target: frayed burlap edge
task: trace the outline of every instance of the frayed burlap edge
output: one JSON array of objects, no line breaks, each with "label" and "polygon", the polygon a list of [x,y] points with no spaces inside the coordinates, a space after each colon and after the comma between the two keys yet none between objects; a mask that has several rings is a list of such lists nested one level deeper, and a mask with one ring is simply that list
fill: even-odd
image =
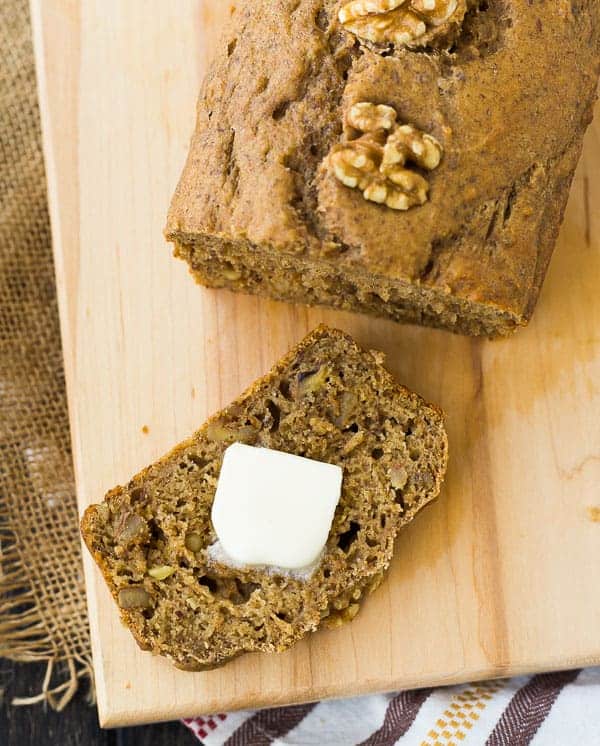
[{"label": "frayed burlap edge", "polygon": [[89,698],[93,700],[91,655],[81,565],[81,558],[55,288],[28,4],[25,0],[0,0],[0,656],[21,662],[46,662],[46,672],[36,697],[17,697],[12,703],[23,705],[43,702],[59,712],[69,703],[82,680],[90,680]]},{"label": "frayed burlap edge", "polygon": [[[0,656],[20,662],[30,663],[47,662],[46,671],[42,681],[40,694],[30,697],[14,697],[12,705],[31,705],[44,702],[58,712],[63,710],[78,690],[80,679],[88,680],[90,685],[87,696],[90,705],[95,702],[91,653],[81,655],[76,653],[68,654],[55,640],[43,615],[40,611],[36,594],[32,589],[31,579],[22,559],[17,542],[18,532],[12,530],[5,517],[11,513],[8,505],[0,501]],[[63,663],[62,670],[54,671]],[[60,683],[52,683],[56,677]]]}]

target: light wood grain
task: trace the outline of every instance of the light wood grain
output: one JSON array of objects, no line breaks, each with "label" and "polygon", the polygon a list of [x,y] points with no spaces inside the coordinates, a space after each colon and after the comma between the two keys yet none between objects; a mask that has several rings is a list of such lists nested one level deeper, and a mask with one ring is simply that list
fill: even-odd
[{"label": "light wood grain", "polygon": [[589,521],[588,506],[600,503],[600,209],[600,120],[590,131],[557,250],[533,324],[511,340],[492,343],[345,314],[308,309],[197,288],[161,238],[166,209],[185,157],[202,70],[230,3],[192,0],[32,0],[37,59],[78,494],[82,509],[192,432],[209,414],[228,402],[321,320],[350,331],[362,344],[384,350],[398,379],[446,408],[451,446],[451,464],[442,497],[401,536],[389,578],[352,624],[335,632],[319,632],[283,656],[247,656],[218,671],[190,675],[139,651],[118,619],[117,611],[86,552],[85,565],[100,717],[105,727],[218,711],[600,663],[598,569],[600,565],[600,524]]}]

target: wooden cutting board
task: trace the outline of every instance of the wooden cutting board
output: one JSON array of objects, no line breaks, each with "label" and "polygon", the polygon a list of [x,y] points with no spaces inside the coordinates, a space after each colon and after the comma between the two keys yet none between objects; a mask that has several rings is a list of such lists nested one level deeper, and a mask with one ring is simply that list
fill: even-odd
[{"label": "wooden cutting board", "polygon": [[533,324],[509,341],[487,342],[340,313],[296,307],[197,287],[161,237],[168,204],[186,155],[200,80],[220,25],[233,4],[219,0],[32,0],[35,40],[78,495],[82,509],[187,436],[212,412],[227,403],[321,320],[350,331],[362,344],[384,350],[397,378],[447,410],[452,462],[441,498],[401,536],[390,576],[353,623],[335,632],[319,632],[284,655],[250,655],[214,672],[190,674],[137,649],[88,555],[84,553],[99,710],[103,726],[116,726],[238,708],[249,708],[600,663],[600,522],[594,522],[592,508],[600,503],[600,118],[590,132],[557,249]]}]

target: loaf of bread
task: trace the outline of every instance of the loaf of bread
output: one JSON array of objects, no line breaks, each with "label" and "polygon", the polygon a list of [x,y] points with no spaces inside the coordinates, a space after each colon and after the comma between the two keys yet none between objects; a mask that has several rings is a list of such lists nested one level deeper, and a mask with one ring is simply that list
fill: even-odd
[{"label": "loaf of bread", "polygon": [[166,234],[199,283],[309,304],[322,304],[478,335],[504,335],[527,323],[533,311],[555,242],[596,93],[600,52],[600,2],[596,0],[386,0],[240,0],[202,89],[189,157],[171,205]]},{"label": "loaf of bread", "polygon": [[[397,532],[438,494],[447,463],[447,441],[441,413],[418,396],[397,385],[381,363],[381,355],[363,351],[345,334],[321,326],[232,404],[209,420],[196,434],[136,476],[125,486],[110,491],[103,503],[89,507],[82,520],[82,534],[105,579],[125,622],[142,648],[167,657],[183,670],[213,668],[246,651],[284,651],[307,633],[324,624],[335,626],[353,619],[365,597],[378,586],[390,562]],[[233,567],[222,564],[207,550],[217,539],[211,520],[211,509],[225,449],[234,441],[270,448],[338,465],[343,469],[342,493],[323,555],[310,578],[294,577],[255,567]]]}]

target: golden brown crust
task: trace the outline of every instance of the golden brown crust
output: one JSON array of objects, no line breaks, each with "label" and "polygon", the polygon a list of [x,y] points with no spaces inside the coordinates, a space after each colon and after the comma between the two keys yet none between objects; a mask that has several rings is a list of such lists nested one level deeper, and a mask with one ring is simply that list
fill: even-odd
[{"label": "golden brown crust", "polygon": [[[437,311],[428,309],[426,300],[414,297],[399,314],[385,296],[378,312],[434,323],[469,333],[502,333],[528,321],[562,216],[562,206],[595,98],[600,52],[600,5],[594,0],[581,0],[574,11],[571,3],[506,0],[472,1],[458,36],[444,48],[417,52],[401,47],[382,50],[358,41],[336,21],[339,2],[316,0],[247,0],[240,4],[233,24],[205,82],[198,107],[198,122],[189,158],[172,203],[167,226],[167,237],[183,247],[200,282],[273,295],[277,293],[266,281],[261,287],[245,274],[215,278],[208,266],[208,250],[227,256],[230,243],[245,242],[248,257],[261,250],[278,261],[285,255],[363,276],[360,292],[348,291],[344,298],[351,308],[370,311],[358,296],[374,278],[387,280],[386,296],[403,285],[435,291]],[[394,106],[401,120],[433,135],[444,147],[444,159],[430,176],[430,201],[403,214],[365,201],[360,192],[341,185],[323,165],[330,150],[340,141],[345,111],[359,100]],[[305,302],[336,303],[324,293],[304,291]],[[296,299],[300,291],[280,280],[279,298]],[[458,320],[446,301],[451,299],[459,305]]]},{"label": "golden brown crust", "polygon": [[[365,596],[378,584],[391,559],[395,535],[422,507],[437,496],[446,467],[447,441],[441,412],[393,381],[377,354],[364,352],[342,332],[319,327],[227,408],[209,419],[198,432],[132,479],[127,486],[111,490],[102,504],[88,507],[81,522],[82,535],[121,610],[121,615],[141,648],[165,655],[184,670],[203,670],[217,666],[244,652],[285,650],[308,632],[325,623],[333,627],[354,617]],[[233,569],[211,563],[206,550],[216,537],[209,517],[222,455],[230,441],[241,438],[249,442],[340,464],[344,469],[344,487],[324,556],[315,574],[307,581],[277,576],[259,569]],[[167,566],[174,572],[158,581],[148,569]]]}]

